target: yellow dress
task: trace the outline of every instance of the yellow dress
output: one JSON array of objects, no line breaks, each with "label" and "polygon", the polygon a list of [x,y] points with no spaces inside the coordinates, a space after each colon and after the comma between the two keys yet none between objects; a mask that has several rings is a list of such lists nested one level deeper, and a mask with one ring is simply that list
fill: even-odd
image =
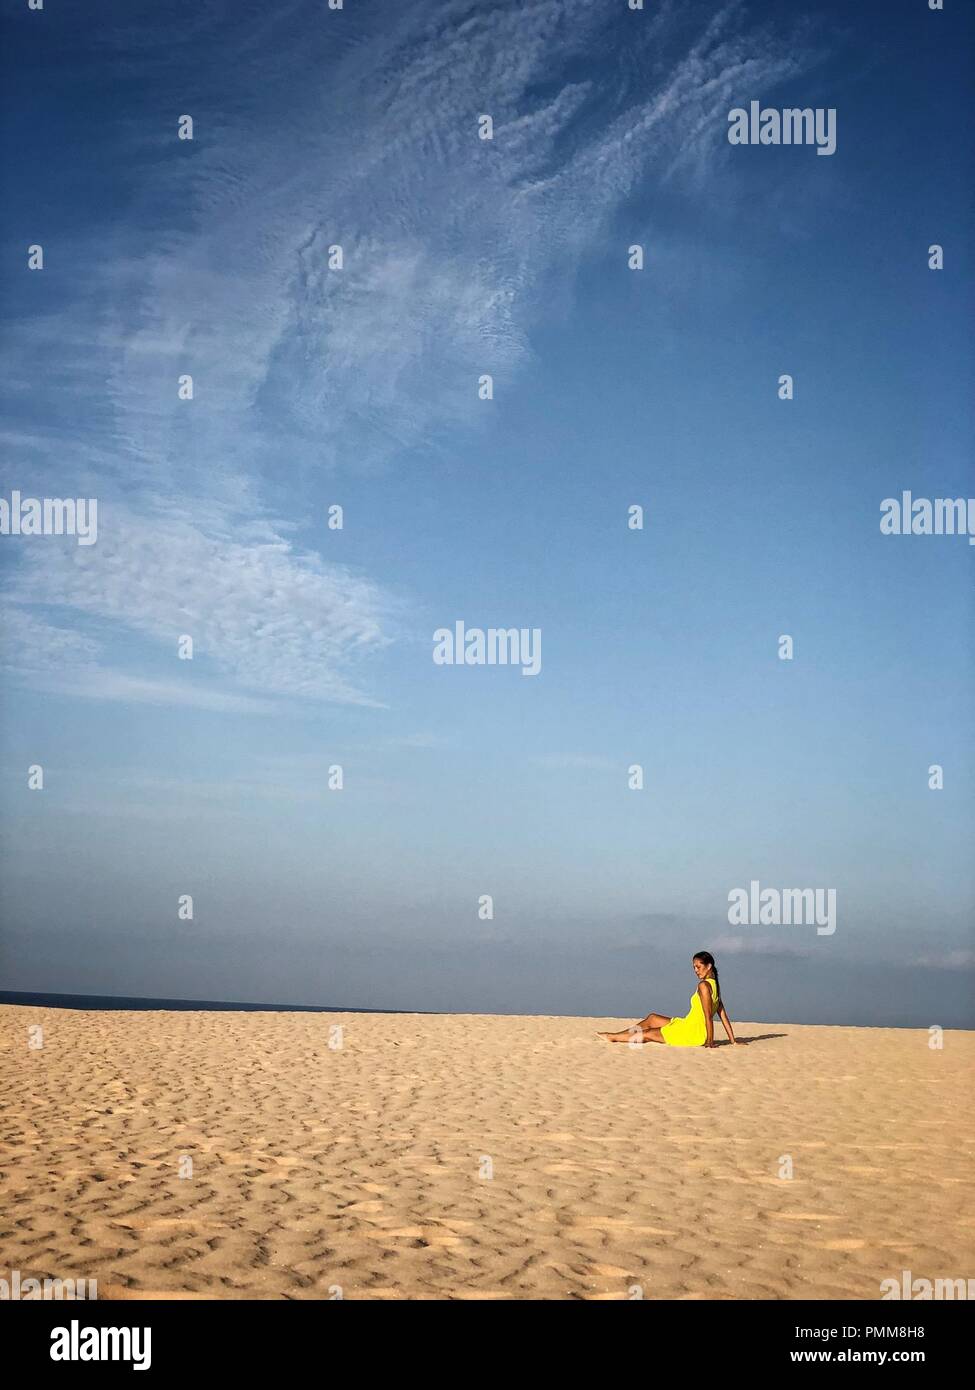
[{"label": "yellow dress", "polygon": [[[707,1041],[706,1021],[699,993],[696,989],[690,1000],[690,1011],[687,1016],[673,1019],[661,1028],[661,1034],[666,1044],[678,1046],[701,1046]],[[712,1018],[718,1004],[717,982],[709,975],[706,980],[711,989],[712,999]]]}]

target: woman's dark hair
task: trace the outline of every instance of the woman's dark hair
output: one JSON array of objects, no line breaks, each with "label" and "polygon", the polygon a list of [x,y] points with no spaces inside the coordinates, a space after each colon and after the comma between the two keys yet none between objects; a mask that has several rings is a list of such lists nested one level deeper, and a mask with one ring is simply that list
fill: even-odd
[{"label": "woman's dark hair", "polygon": [[723,1007],[723,1001],[721,997],[721,988],[717,970],[713,956],[707,951],[696,952],[692,959],[699,960],[709,967],[714,976],[716,984],[716,995],[715,1008]]}]

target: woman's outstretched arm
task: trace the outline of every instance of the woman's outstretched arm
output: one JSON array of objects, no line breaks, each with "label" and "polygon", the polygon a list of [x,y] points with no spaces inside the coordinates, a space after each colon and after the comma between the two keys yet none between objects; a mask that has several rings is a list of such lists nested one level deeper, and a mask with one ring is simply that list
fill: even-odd
[{"label": "woman's outstretched arm", "polygon": [[734,1036],[731,1022],[722,1003],[719,1009],[719,1016],[731,1043],[735,1045],[737,1041]]}]

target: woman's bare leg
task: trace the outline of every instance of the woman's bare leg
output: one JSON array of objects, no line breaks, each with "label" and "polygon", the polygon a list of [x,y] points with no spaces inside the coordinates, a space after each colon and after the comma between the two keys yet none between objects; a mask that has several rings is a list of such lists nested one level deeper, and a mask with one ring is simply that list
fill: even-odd
[{"label": "woman's bare leg", "polygon": [[662,1027],[671,1021],[670,1017],[654,1013],[650,1013],[647,1018],[625,1030],[617,1032],[600,1032],[599,1035],[611,1042],[621,1042],[634,1044],[651,1041],[663,1043],[664,1041],[660,1031]]}]

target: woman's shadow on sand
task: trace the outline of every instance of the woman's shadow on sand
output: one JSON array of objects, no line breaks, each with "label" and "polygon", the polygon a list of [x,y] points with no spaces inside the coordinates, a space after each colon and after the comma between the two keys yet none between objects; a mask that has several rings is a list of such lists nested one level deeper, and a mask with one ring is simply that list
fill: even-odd
[{"label": "woman's shadow on sand", "polygon": [[770,1033],[766,1034],[753,1035],[746,1037],[740,1037],[736,1040],[736,1044],[732,1044],[728,1039],[721,1040],[715,1039],[715,1047],[727,1048],[736,1045],[747,1045],[760,1042],[780,1039],[788,1037],[788,1033]]}]

